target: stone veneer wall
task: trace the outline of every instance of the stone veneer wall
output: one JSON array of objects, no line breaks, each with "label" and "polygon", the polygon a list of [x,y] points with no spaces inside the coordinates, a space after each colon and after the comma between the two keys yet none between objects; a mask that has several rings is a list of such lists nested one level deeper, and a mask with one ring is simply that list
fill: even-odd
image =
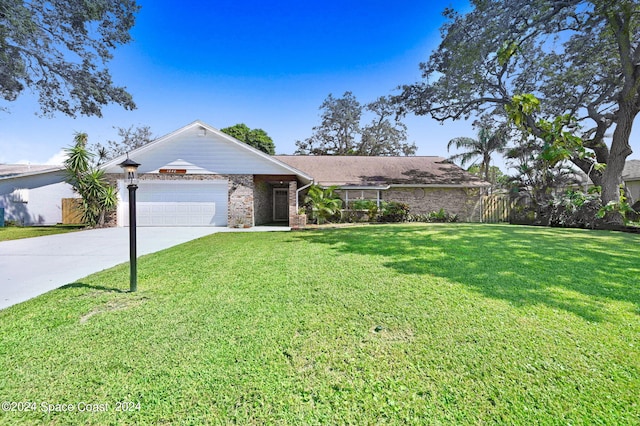
[{"label": "stone veneer wall", "polygon": [[232,226],[240,223],[246,226],[255,226],[254,203],[254,184],[253,175],[226,175],[225,177],[229,179],[230,186],[228,204],[228,225]]},{"label": "stone veneer wall", "polygon": [[[163,180],[182,181],[197,181],[226,179],[229,181],[228,200],[228,226],[232,226],[238,223],[254,226],[254,188],[253,175],[182,175],[160,174],[141,174],[138,181],[149,180],[159,181]],[[104,225],[112,227],[117,226],[117,212],[113,211],[107,217]],[[110,184],[117,187],[117,180],[122,178],[122,174],[108,174],[104,176]]]},{"label": "stone veneer wall", "polygon": [[254,179],[254,199],[255,221],[256,225],[264,224],[273,222],[273,189],[288,189],[289,197],[289,224],[294,216],[297,216],[296,205],[296,198],[297,182],[294,180],[285,181],[278,184],[273,184],[263,181],[264,177],[256,176]]},{"label": "stone veneer wall", "polygon": [[385,201],[396,201],[405,203],[409,205],[411,214],[427,214],[433,211],[439,211],[442,207],[447,213],[458,215],[460,221],[480,221],[480,190],[473,188],[426,188],[394,188],[387,190],[381,192],[381,198]]},{"label": "stone veneer wall", "polygon": [[297,181],[290,181],[289,184],[288,199],[289,197],[289,226],[294,226],[292,225],[297,219],[298,213],[296,207],[297,185]]},{"label": "stone veneer wall", "polygon": [[256,225],[260,225],[271,222],[273,218],[273,186],[266,182],[257,180],[254,177],[254,200],[255,222]]}]

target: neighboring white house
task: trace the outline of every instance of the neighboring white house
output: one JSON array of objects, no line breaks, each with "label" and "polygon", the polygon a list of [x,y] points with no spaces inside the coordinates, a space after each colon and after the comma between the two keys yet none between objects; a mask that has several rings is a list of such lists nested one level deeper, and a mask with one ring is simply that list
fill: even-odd
[{"label": "neighboring white house", "polygon": [[[635,160],[626,160],[622,175],[622,180],[626,186],[629,192],[632,204],[636,202],[640,201],[640,160],[633,159]],[[580,187],[590,186],[594,185],[590,179],[587,180],[586,174],[581,171],[576,171],[576,177],[580,182]]]},{"label": "neighboring white house", "polygon": [[4,208],[4,221],[13,221],[25,225],[52,225],[62,222],[62,199],[78,197],[65,181],[64,169],[60,166],[40,165],[6,165],[0,164],[0,207]]},{"label": "neighboring white house", "polygon": [[628,160],[625,164],[623,172],[622,177],[629,191],[633,201],[633,203],[640,201],[640,160]]}]

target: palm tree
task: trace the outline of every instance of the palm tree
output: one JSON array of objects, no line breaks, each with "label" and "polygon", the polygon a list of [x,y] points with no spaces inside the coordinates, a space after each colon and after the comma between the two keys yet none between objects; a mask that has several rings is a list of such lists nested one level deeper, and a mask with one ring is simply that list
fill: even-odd
[{"label": "palm tree", "polygon": [[310,205],[312,219],[317,219],[317,224],[322,224],[324,221],[337,214],[342,206],[342,201],[334,192],[336,188],[335,186],[323,188],[318,185],[312,185],[309,189],[304,201]]},{"label": "palm tree", "polygon": [[87,225],[100,227],[104,225],[106,214],[117,207],[117,190],[108,183],[103,170],[98,169],[92,163],[94,155],[87,150],[87,143],[88,137],[86,133],[77,133],[74,138],[74,145],[65,149],[67,157],[64,163],[67,175],[67,181],[82,198],[82,213],[83,220]]},{"label": "palm tree", "polygon": [[478,139],[474,139],[469,137],[460,137],[450,140],[447,146],[448,152],[453,145],[457,149],[463,148],[467,151],[451,156],[449,159],[452,161],[460,160],[461,167],[479,157],[481,158],[480,170],[482,178],[488,182],[490,179],[490,170],[491,156],[495,151],[500,153],[505,151],[508,138],[505,127],[500,127],[496,131],[485,125],[481,125],[478,135]]}]

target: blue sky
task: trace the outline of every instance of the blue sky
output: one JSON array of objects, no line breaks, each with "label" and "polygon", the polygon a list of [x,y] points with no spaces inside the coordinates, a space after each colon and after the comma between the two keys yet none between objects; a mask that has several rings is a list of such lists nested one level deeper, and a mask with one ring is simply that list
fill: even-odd
[{"label": "blue sky", "polygon": [[[441,11],[448,6],[464,10],[469,2],[460,0],[403,0],[391,3],[387,0],[261,1],[217,1],[137,0],[142,7],[132,32],[133,42],[117,49],[109,65],[115,82],[128,88],[139,109],[130,112],[114,104],[104,109],[102,118],[69,118],[59,113],[53,118],[39,118],[36,98],[28,93],[9,105],[10,113],[0,112],[0,163],[30,162],[34,164],[50,161],[62,148],[70,145],[75,131],[87,132],[91,143],[117,139],[116,127],[149,125],[155,136],[161,136],[198,119],[220,129],[241,122],[252,128],[263,128],[274,140],[278,154],[293,154],[296,140],[307,138],[319,121],[319,107],[329,93],[337,97],[350,90],[362,104],[393,92],[398,85],[418,81],[420,77],[419,62],[425,60],[440,41],[439,28],[443,21]],[[447,155],[446,143],[455,136],[476,136],[469,123],[448,123],[442,126],[429,118],[408,116],[405,121],[408,126],[409,141],[418,144],[418,155]]]},{"label": "blue sky", "polygon": [[[319,123],[319,107],[328,94],[340,96],[349,89],[362,104],[391,93],[399,84],[415,82],[421,77],[418,65],[438,45],[442,11],[446,6],[467,7],[467,1],[372,0],[279,1],[218,1],[138,0],[142,7],[132,34],[134,41],[117,49],[109,65],[115,82],[128,88],[139,109],[129,112],[116,105],[105,108],[103,118],[69,118],[59,113],[53,118],[39,118],[36,98],[28,93],[9,105],[10,113],[0,112],[0,162],[9,163],[23,162],[44,163],[72,142],[74,131],[88,132],[91,143],[118,138],[113,126],[149,125],[156,136],[161,136],[198,119],[220,129],[244,121],[250,128],[263,128],[274,140],[278,154],[291,154],[295,149],[295,141],[311,135],[313,126]],[[446,155],[446,144],[451,137],[474,134],[468,125],[441,126],[426,117],[410,117],[405,121],[409,127],[409,140],[417,143],[420,155]]]}]

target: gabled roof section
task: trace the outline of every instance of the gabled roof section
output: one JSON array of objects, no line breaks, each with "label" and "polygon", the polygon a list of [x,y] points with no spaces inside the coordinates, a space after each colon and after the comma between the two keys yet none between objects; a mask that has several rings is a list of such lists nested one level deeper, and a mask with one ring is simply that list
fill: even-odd
[{"label": "gabled roof section", "polygon": [[[310,182],[312,178],[303,172],[278,160],[271,156],[242,142],[201,121],[197,120],[175,131],[127,153],[129,158],[141,164],[139,174],[156,172],[168,164],[178,161],[189,163],[192,171],[198,170],[197,174],[207,171],[217,174],[257,174],[296,175],[303,181]],[[108,173],[122,173],[121,169],[118,165],[128,157],[123,155],[104,164],[100,167]]]},{"label": "gabled roof section", "polygon": [[276,158],[314,177],[315,183],[325,186],[357,187],[406,186],[460,187],[479,187],[490,186],[488,183],[440,157],[413,156],[401,157],[332,156],[277,156]]},{"label": "gabled roof section", "polygon": [[41,174],[57,172],[65,169],[62,166],[48,165],[14,164],[0,164],[0,180],[5,179],[10,179]]}]

